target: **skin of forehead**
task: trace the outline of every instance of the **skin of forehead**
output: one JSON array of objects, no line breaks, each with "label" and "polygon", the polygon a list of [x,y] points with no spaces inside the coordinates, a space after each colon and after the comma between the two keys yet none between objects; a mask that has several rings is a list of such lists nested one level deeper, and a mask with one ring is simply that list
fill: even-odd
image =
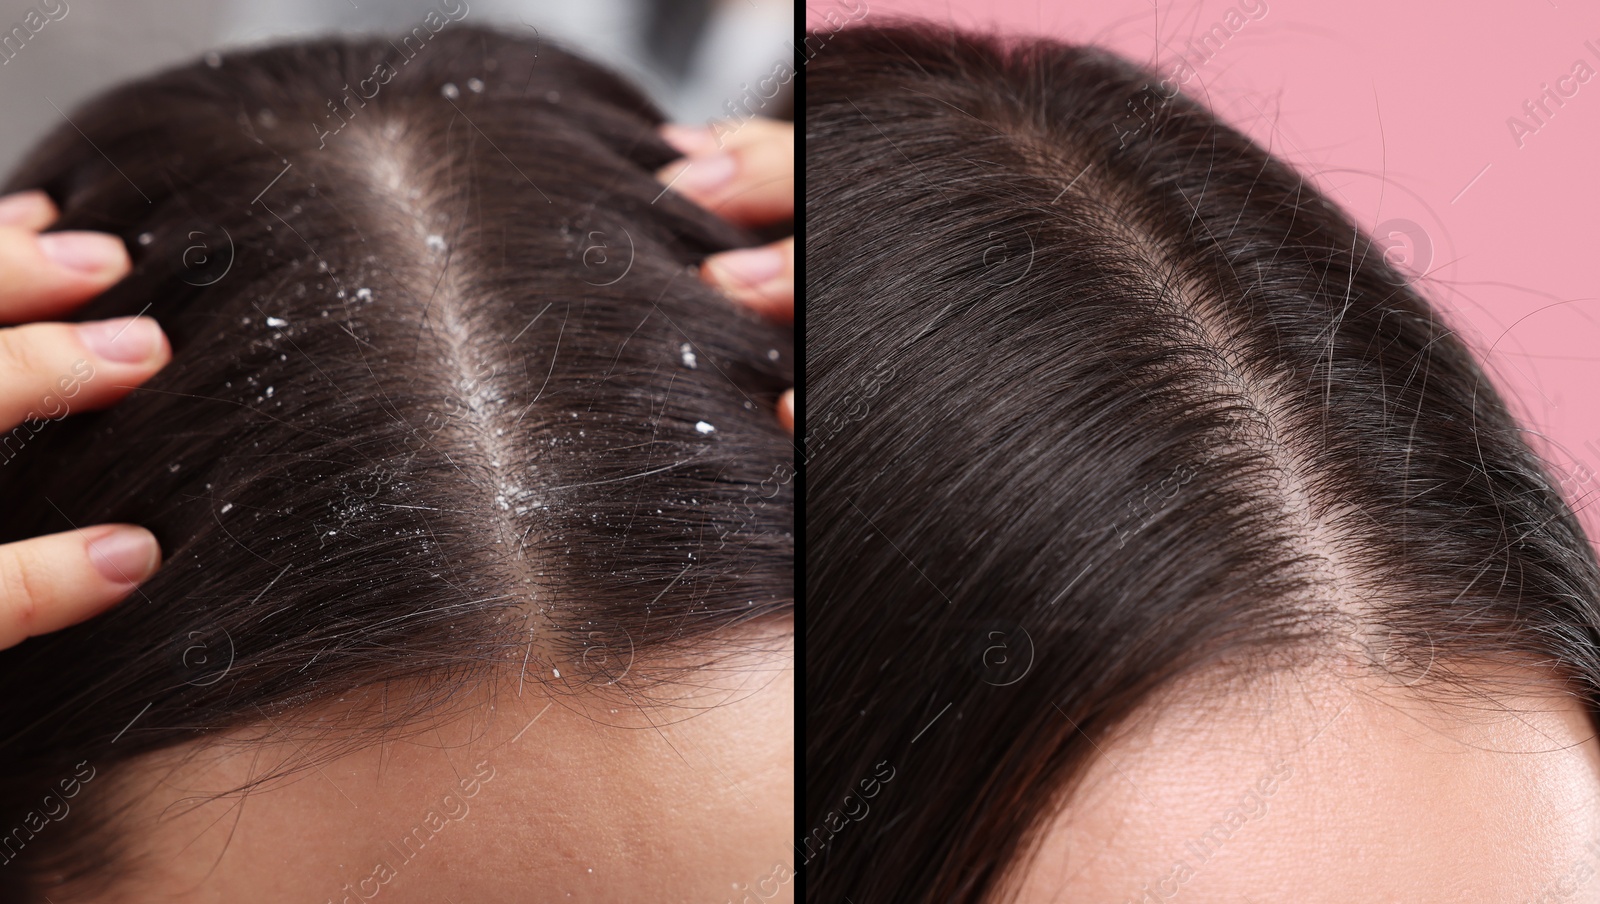
[{"label": "skin of forehead", "polygon": [[[132,844],[135,870],[105,901],[165,901],[181,904],[300,901],[396,904],[487,901],[616,902],[679,900],[787,904],[795,899],[792,845],[794,777],[794,690],[792,631],[780,649],[737,654],[673,693],[671,700],[634,708],[602,693],[556,695],[536,681],[462,702],[464,716],[424,732],[360,749],[247,795],[203,802],[306,752],[306,739],[244,740],[260,730],[152,756],[121,769],[112,792],[130,808],[117,822],[117,835]],[[331,706],[327,718],[337,723],[340,707]]]},{"label": "skin of forehead", "polygon": [[1305,903],[1426,901],[1591,904],[1600,901],[1600,744],[1585,706],[1551,677],[1524,665],[1457,671],[1467,684],[1415,686],[1347,667],[1273,671],[1254,681],[1214,684],[1204,675],[1164,694],[1110,738],[1041,830],[1033,855],[1020,862],[1006,891],[1019,904],[1062,902],[1229,904],[1291,900]]}]

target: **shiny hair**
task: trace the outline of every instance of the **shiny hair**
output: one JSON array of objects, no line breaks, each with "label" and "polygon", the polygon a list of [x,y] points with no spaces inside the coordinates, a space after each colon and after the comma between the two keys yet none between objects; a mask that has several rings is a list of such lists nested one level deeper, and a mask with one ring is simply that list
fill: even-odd
[{"label": "shiny hair", "polygon": [[1600,571],[1581,528],[1464,342],[1360,227],[1290,167],[1155,76],[1102,49],[910,24],[849,28],[832,35],[808,66],[806,99],[808,387],[807,819],[799,845],[814,899],[951,904],[1003,900],[1029,847],[1108,732],[1181,675],[1294,666],[1329,654],[1352,657],[1376,677],[1442,695],[1476,693],[1464,665],[1507,657],[1535,664],[1592,708],[1600,685]]},{"label": "shiny hair", "polygon": [[[0,901],[35,901],[65,881],[114,881],[118,850],[115,813],[96,805],[96,787],[126,759],[246,724],[296,729],[296,712],[358,689],[393,688],[365,728],[392,732],[438,712],[480,681],[542,682],[556,694],[612,694],[629,703],[759,641],[740,626],[793,615],[792,445],[772,410],[793,379],[792,331],[745,312],[694,276],[703,257],[756,240],[655,182],[653,171],[678,156],[655,132],[663,117],[640,92],[607,71],[536,38],[446,23],[419,42],[344,37],[221,54],[119,87],[87,103],[32,152],[8,187],[45,189],[63,211],[58,228],[105,230],[126,239],[135,260],[131,276],[79,312],[82,319],[146,313],[160,321],[175,348],[171,365],[112,409],[47,425],[0,468],[1,541],[110,520],[146,524],[163,544],[165,567],[125,603],[86,623],[0,651],[0,832]],[[81,811],[60,827],[39,815],[52,799]]]}]

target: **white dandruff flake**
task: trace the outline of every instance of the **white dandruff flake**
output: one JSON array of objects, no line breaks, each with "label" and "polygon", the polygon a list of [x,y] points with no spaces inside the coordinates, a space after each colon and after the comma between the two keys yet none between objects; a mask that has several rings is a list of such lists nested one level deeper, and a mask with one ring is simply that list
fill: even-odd
[{"label": "white dandruff flake", "polygon": [[772,349],[767,352],[768,359],[775,362],[780,359],[780,352],[776,349]]},{"label": "white dandruff flake", "polygon": [[287,327],[288,322],[284,319],[268,316],[265,323],[270,327],[279,328]]},{"label": "white dandruff flake", "polygon": [[372,297],[372,292],[370,288],[363,287],[358,289],[355,294],[356,299],[362,301],[370,301]]},{"label": "white dandruff flake", "polygon": [[427,247],[431,250],[441,253],[446,250],[446,245],[442,236],[437,234],[429,234],[426,239]]},{"label": "white dandruff flake", "polygon": [[698,421],[694,428],[701,434],[709,434],[715,432],[715,427],[711,424],[705,421]]},{"label": "white dandruff flake", "polygon": [[466,81],[468,89],[475,93],[481,93],[484,89],[484,83],[479,79],[475,78],[471,78]]},{"label": "white dandruff flake", "polygon": [[154,241],[154,235],[149,232],[142,232],[137,239],[138,243],[142,246],[148,246]]},{"label": "white dandruff flake", "polygon": [[692,369],[697,368],[697,358],[690,343],[682,343],[680,347],[681,361],[684,367]]},{"label": "white dandruff flake", "polygon": [[269,398],[274,395],[274,387],[270,386],[265,389],[265,396]]},{"label": "white dandruff flake", "polygon": [[552,669],[554,677],[559,678],[560,676],[559,669],[554,668]]},{"label": "white dandruff flake", "polygon": [[233,507],[233,503],[227,503],[222,506],[219,513],[225,514],[229,512]]},{"label": "white dandruff flake", "polygon": [[459,89],[452,83],[445,83],[441,89],[441,94],[445,97],[451,100],[459,99],[460,94]]}]

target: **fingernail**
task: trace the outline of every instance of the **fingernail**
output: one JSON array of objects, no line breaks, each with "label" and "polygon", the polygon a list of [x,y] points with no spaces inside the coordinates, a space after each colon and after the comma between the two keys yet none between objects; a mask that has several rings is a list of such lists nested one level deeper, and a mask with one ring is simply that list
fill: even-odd
[{"label": "fingernail", "polygon": [[785,266],[785,255],[778,249],[770,247],[761,247],[726,252],[709,257],[705,263],[719,283],[731,283],[749,286],[758,286],[779,275]]},{"label": "fingernail", "polygon": [[113,269],[124,269],[128,264],[128,254],[121,240],[105,233],[87,232],[58,232],[39,235],[39,244],[46,257],[67,268],[86,273],[97,273]]},{"label": "fingernail", "polygon": [[98,572],[108,581],[117,584],[138,584],[155,572],[159,561],[159,546],[153,535],[147,530],[130,526],[118,526],[88,544],[88,554]]},{"label": "fingernail", "polygon": [[707,156],[690,158],[685,164],[678,166],[678,174],[666,180],[675,188],[701,194],[713,192],[731,181],[737,173],[737,163],[730,154],[718,153]]},{"label": "fingernail", "polygon": [[718,144],[708,128],[686,126],[670,123],[661,126],[658,131],[664,140],[675,149],[686,156],[710,154],[718,150]]},{"label": "fingernail", "polygon": [[147,317],[113,319],[82,324],[77,327],[80,339],[97,357],[110,362],[132,364],[148,361],[158,353],[162,340],[162,331],[156,321]]},{"label": "fingernail", "polygon": [[779,408],[780,419],[791,434],[794,432],[794,417],[795,399],[794,390],[786,392],[780,401]]},{"label": "fingernail", "polygon": [[0,197],[0,225],[18,225],[34,223],[48,210],[50,203],[46,194],[38,190],[29,190]]}]

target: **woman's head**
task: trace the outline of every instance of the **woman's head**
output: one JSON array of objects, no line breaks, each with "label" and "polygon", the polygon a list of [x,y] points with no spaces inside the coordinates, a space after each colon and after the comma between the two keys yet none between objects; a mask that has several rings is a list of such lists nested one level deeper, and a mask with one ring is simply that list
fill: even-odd
[{"label": "woman's head", "polygon": [[[1236,900],[1280,893],[1302,900],[1348,900],[1332,865],[1366,864],[1373,894],[1507,901],[1534,896],[1588,862],[1577,844],[1600,833],[1600,761],[1588,715],[1599,686],[1600,577],[1585,537],[1466,347],[1362,231],[1298,174],[1156,78],[1102,51],[1041,41],[1002,41],[922,26],[842,30],[809,63],[807,99],[810,473],[808,790],[805,859],[820,896],[907,901],[1052,900]],[[1541,831],[1537,856],[1506,839]]]},{"label": "woman's head", "polygon": [[[389,896],[432,894],[446,878],[468,899],[530,885],[611,899],[646,893],[654,880],[671,896],[716,895],[769,878],[788,826],[786,663],[793,602],[789,445],[770,408],[792,379],[791,334],[738,310],[693,277],[696,261],[751,238],[657,185],[651,172],[677,155],[654,134],[660,114],[618,78],[539,40],[439,22],[398,40],[332,40],[216,56],[115,90],[80,109],[25,162],[10,184],[47,190],[64,212],[60,226],[120,233],[134,253],[134,274],[81,312],[84,318],[145,313],[159,320],[175,347],[172,365],[113,411],[37,426],[0,466],[4,540],[108,519],[143,523],[162,540],[166,566],[126,604],[91,622],[0,653],[0,682],[16,690],[0,708],[1,900],[72,900],[75,891],[171,898],[181,885],[342,900],[385,858],[398,875]],[[76,781],[69,815],[38,820],[42,800],[57,810],[64,780]],[[470,820],[454,805],[483,763]]]}]

